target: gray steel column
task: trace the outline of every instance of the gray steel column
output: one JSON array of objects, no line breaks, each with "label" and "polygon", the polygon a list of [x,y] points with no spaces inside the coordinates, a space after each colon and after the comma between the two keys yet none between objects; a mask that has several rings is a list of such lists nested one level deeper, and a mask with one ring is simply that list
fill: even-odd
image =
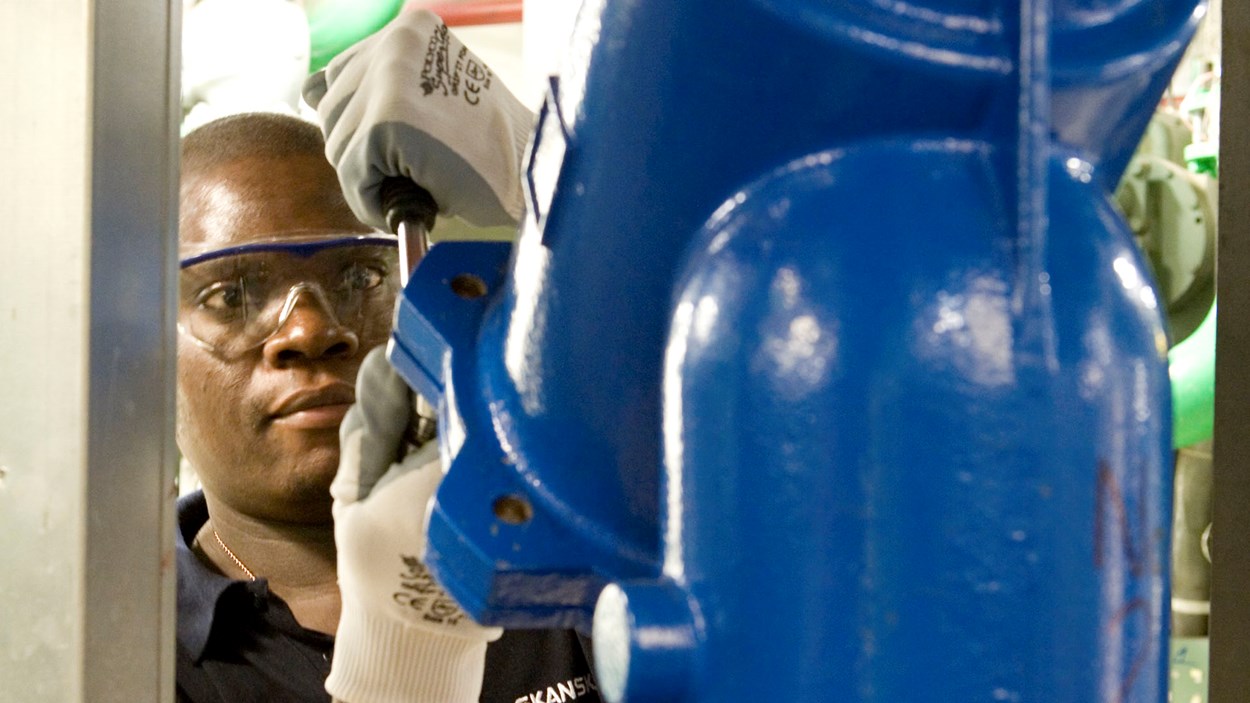
[{"label": "gray steel column", "polygon": [[1223,6],[1222,45],[1223,49],[1219,163],[1220,167],[1218,313],[1214,441],[1213,524],[1211,537],[1210,698],[1211,703],[1244,703],[1250,691],[1250,434],[1244,426],[1250,416],[1250,275],[1250,201],[1245,190],[1250,182],[1250,39],[1250,5],[1244,2],[1225,2]]},{"label": "gray steel column", "polygon": [[176,457],[173,439],[173,296],[176,289],[177,77],[180,0],[46,0],[0,4],[0,307],[0,561],[0,701],[63,703],[77,701],[170,701],[173,696],[174,569],[172,555],[172,503]]}]

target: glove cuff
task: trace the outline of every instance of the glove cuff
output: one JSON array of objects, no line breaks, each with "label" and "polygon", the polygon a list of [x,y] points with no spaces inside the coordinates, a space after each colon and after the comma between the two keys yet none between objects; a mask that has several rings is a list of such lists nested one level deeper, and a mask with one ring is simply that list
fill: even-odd
[{"label": "glove cuff", "polygon": [[487,640],[443,634],[376,616],[345,596],[330,674],[324,687],[335,699],[356,703],[477,703],[482,685]]}]

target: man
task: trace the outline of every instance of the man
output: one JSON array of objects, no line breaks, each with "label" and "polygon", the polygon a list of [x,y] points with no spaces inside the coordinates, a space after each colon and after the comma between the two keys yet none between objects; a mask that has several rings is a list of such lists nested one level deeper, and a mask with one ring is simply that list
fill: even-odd
[{"label": "man", "polygon": [[[395,240],[360,223],[346,205],[317,127],[287,116],[254,114],[226,117],[199,128],[183,139],[180,238],[181,273],[178,318],[177,443],[204,487],[179,502],[177,684],[180,702],[328,701],[324,688],[342,610],[330,487],[340,463],[339,425],[355,400],[354,380],[367,353],[387,340],[397,287]],[[567,681],[578,681],[586,701],[597,700],[577,637],[570,632],[507,632],[487,648],[480,700],[514,702]],[[496,633],[469,623],[447,637],[417,638],[440,645],[458,637],[468,644],[452,652],[465,667]],[[422,645],[432,656],[437,669],[447,649]],[[371,657],[395,656],[387,649]]]}]

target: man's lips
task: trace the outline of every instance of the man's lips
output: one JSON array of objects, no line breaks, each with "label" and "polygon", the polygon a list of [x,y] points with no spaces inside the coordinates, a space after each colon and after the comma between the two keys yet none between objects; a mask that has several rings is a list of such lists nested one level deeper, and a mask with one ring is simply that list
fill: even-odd
[{"label": "man's lips", "polygon": [[300,429],[330,429],[338,427],[355,398],[354,387],[345,383],[333,383],[328,385],[291,392],[281,398],[271,409],[270,416],[273,423]]}]

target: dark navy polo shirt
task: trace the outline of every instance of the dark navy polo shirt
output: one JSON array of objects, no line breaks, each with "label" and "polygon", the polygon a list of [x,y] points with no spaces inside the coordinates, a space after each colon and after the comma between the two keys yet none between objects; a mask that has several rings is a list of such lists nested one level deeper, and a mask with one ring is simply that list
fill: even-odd
[{"label": "dark navy polo shirt", "polygon": [[[249,581],[230,579],[201,562],[188,547],[209,516],[203,494],[197,491],[178,500],[177,561],[177,701],[188,703],[327,703],[330,699],[323,686],[329,671],[335,642],[331,636],[304,628],[296,621],[288,606],[269,590],[265,578]],[[568,630],[507,630],[499,640],[488,645],[481,702],[486,703],[599,703],[600,699],[590,671],[583,639]]]}]

